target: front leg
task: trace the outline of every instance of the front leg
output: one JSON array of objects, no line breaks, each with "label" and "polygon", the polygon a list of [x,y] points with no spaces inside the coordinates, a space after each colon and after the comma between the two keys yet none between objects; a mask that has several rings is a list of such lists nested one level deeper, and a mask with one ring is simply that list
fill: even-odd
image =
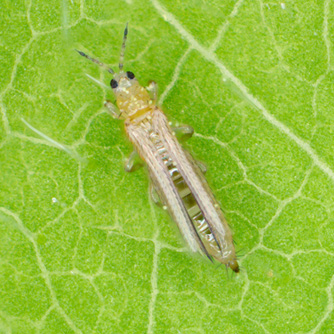
[{"label": "front leg", "polygon": [[151,93],[152,101],[155,102],[157,101],[158,87],[156,82],[154,81],[150,81],[148,86],[145,88]]},{"label": "front leg", "polygon": [[119,119],[121,117],[121,113],[120,111],[111,101],[107,100],[108,101],[105,101],[104,105],[113,118]]}]

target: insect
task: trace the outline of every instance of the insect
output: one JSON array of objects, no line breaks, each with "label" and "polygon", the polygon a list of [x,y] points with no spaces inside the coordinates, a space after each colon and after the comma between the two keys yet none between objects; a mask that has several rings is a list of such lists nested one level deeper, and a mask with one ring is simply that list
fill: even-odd
[{"label": "insect", "polygon": [[109,101],[105,102],[106,108],[115,119],[124,119],[126,134],[133,144],[135,150],[130,156],[126,164],[125,169],[130,172],[133,167],[135,157],[137,153],[146,164],[153,184],[151,192],[151,196],[155,202],[159,202],[166,208],[178,227],[183,237],[193,252],[199,252],[205,255],[213,262],[213,258],[235,272],[239,272],[239,267],[232,238],[232,233],[220,208],[208,185],[199,165],[185,149],[178,142],[176,134],[190,135],[194,132],[191,127],[185,126],[172,129],[164,113],[157,104],[157,85],[152,81],[148,88],[141,86],[133,73],[129,71],[123,72],[123,63],[128,30],[127,24],[124,32],[119,64],[119,72],[117,73],[103,63],[78,50],[79,54],[107,70],[113,77],[110,84],[116,98],[117,107]]}]

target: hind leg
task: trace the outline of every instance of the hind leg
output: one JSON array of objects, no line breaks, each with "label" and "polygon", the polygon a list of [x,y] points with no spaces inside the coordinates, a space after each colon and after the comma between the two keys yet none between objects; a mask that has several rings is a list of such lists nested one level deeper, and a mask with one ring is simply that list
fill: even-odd
[{"label": "hind leg", "polygon": [[126,172],[132,172],[137,170],[143,166],[143,162],[140,160],[139,156],[135,150],[130,154],[124,165],[124,168]]}]

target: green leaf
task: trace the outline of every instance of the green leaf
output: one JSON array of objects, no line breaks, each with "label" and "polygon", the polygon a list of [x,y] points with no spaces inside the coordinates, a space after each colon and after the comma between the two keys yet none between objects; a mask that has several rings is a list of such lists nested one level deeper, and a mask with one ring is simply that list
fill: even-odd
[{"label": "green leaf", "polygon": [[[328,1],[294,1],[278,2],[242,0],[216,1],[138,1],[15,1],[0,2],[0,113],[0,333],[331,333],[334,325],[333,305],[334,231],[333,207],[334,199],[334,80],[333,69],[334,6]],[[109,85],[110,75],[78,55],[73,49],[80,49],[117,69],[122,36],[126,21],[130,24],[124,68],[133,72],[144,86],[151,78],[159,84],[160,103],[171,121],[194,126],[196,134],[186,145],[194,156],[208,165],[207,177],[232,227],[243,270],[238,276],[227,277],[224,268],[215,266],[187,250],[175,226],[162,210],[152,204],[148,192],[149,182],[145,168],[127,175],[122,165],[132,149],[124,134],[123,125],[110,117],[103,109],[103,100],[114,99],[110,90],[102,88],[87,78],[85,73]]]}]

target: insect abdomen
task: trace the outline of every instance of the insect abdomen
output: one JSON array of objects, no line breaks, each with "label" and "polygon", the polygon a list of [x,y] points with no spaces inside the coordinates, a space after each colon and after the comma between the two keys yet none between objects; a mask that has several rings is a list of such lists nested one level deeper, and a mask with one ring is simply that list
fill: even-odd
[{"label": "insect abdomen", "polygon": [[205,246],[209,254],[215,257],[213,253],[221,251],[213,234],[210,229],[209,225],[203,215],[191,191],[182,176],[179,172],[174,162],[168,154],[168,151],[167,151],[159,137],[159,135],[152,131],[150,134],[150,137],[155,146],[157,151],[164,163],[168,169],[170,176],[187,211],[189,216],[190,217],[197,232]]}]

